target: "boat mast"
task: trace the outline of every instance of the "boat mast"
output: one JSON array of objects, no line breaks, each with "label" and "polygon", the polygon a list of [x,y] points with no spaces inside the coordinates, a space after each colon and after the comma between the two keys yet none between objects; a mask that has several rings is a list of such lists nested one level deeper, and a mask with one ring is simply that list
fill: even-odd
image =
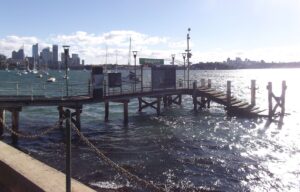
[{"label": "boat mast", "polygon": [[128,62],[128,66],[132,65],[131,64],[131,36],[130,39],[129,49]]}]

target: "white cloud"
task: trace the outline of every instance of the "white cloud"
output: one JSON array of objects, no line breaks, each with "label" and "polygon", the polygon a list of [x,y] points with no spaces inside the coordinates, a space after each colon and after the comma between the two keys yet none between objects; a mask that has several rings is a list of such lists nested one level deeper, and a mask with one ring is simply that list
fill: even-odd
[{"label": "white cloud", "polygon": [[[182,62],[182,57],[181,53],[186,49],[186,40],[175,41],[168,37],[153,36],[129,30],[117,30],[100,34],[88,33],[81,30],[71,34],[50,35],[47,39],[43,40],[31,36],[27,37],[12,35],[6,37],[0,40],[0,52],[10,57],[13,50],[17,50],[24,45],[26,55],[31,56],[31,48],[34,43],[39,43],[40,50],[45,47],[50,47],[54,44],[59,44],[59,51],[62,52],[62,45],[66,44],[70,45],[70,53],[78,53],[83,60],[84,58],[87,64],[100,64],[105,63],[106,48],[108,55],[108,63],[115,63],[117,55],[119,65],[128,63],[129,47],[129,38],[132,37],[132,50],[138,50],[138,57],[160,58],[167,59],[166,63],[170,62],[171,54],[176,54],[175,59]],[[300,46],[268,47],[253,49],[226,50],[219,48],[206,51],[199,51],[191,41],[192,53],[193,55],[191,61],[195,63],[199,61],[225,61],[228,57],[232,58],[239,57],[243,59],[247,58],[252,60],[279,61],[300,61],[300,56],[298,53]]]}]

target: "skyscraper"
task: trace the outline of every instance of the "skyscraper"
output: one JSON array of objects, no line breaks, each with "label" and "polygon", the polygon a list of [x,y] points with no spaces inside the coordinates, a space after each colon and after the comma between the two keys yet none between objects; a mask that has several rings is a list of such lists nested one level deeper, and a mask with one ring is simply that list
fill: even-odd
[{"label": "skyscraper", "polygon": [[58,68],[58,45],[53,45],[52,48],[53,58],[52,56],[53,62],[53,66],[56,68]]},{"label": "skyscraper", "polygon": [[52,62],[52,52],[51,52],[49,47],[45,48],[44,48],[40,54],[42,59],[42,63],[46,66],[52,67],[50,66]]},{"label": "skyscraper", "polygon": [[38,43],[34,45],[32,45],[32,57],[36,60],[38,60],[39,56]]}]

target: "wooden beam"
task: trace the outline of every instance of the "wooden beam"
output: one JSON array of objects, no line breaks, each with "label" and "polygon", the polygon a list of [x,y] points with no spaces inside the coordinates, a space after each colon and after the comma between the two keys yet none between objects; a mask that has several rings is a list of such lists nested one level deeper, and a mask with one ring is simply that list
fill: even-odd
[{"label": "wooden beam", "polygon": [[146,100],[141,99],[141,102],[145,104],[145,105],[140,108],[143,109],[149,106],[150,107],[151,107],[156,110],[157,110],[157,107],[153,106],[157,103],[157,100],[149,103],[150,102],[144,101]]}]

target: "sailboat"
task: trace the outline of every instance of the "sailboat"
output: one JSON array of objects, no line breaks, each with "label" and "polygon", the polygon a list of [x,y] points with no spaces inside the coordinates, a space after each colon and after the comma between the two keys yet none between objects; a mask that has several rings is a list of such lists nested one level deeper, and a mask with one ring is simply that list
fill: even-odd
[{"label": "sailboat", "polygon": [[32,72],[33,74],[37,74],[38,72],[36,68],[36,64],[35,57],[34,58],[33,68]]}]

